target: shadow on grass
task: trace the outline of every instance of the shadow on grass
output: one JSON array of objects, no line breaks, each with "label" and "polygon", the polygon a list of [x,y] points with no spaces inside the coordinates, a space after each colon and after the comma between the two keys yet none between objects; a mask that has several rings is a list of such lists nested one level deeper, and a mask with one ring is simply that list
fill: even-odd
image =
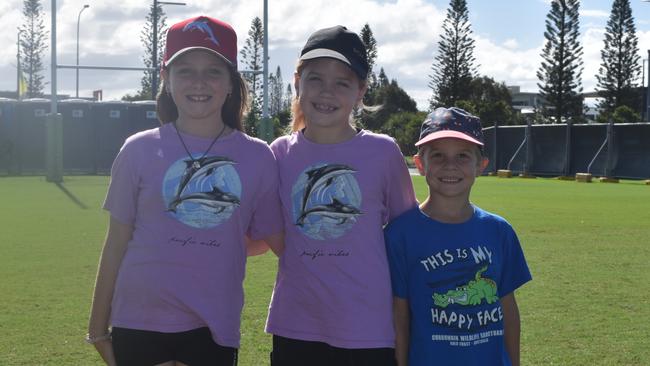
[{"label": "shadow on grass", "polygon": [[56,182],[56,185],[69,199],[82,209],[88,209],[88,207],[75,196],[61,183]]}]

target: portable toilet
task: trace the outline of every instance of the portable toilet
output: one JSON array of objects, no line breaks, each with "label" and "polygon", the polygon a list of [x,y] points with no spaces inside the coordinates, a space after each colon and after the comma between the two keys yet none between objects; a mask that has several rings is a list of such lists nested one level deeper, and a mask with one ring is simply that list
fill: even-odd
[{"label": "portable toilet", "polygon": [[63,143],[62,147],[63,161],[63,169],[66,174],[95,174],[95,158],[96,150],[94,125],[92,121],[93,117],[91,111],[92,102],[84,99],[68,99],[59,101],[58,110],[62,117],[62,123]]},{"label": "portable toilet", "polygon": [[51,111],[50,100],[42,98],[33,98],[23,100],[17,103],[16,126],[16,137],[17,148],[14,149],[15,154],[14,159],[16,163],[16,173],[24,175],[35,175],[44,174],[46,170],[46,115]]},{"label": "portable toilet", "polygon": [[95,160],[96,174],[110,174],[112,163],[125,140],[132,132],[129,120],[129,109],[133,103],[122,101],[105,101],[92,103],[92,111],[95,135],[94,139],[95,145]]},{"label": "portable toilet", "polygon": [[16,99],[0,98],[0,175],[11,175],[16,174],[16,164],[14,160],[15,154],[14,149],[17,149],[16,124]]},{"label": "portable toilet", "polygon": [[156,108],[156,101],[146,100],[148,101],[139,101],[133,102],[129,110],[129,122],[132,129],[132,133],[160,127],[160,123],[157,117]]}]

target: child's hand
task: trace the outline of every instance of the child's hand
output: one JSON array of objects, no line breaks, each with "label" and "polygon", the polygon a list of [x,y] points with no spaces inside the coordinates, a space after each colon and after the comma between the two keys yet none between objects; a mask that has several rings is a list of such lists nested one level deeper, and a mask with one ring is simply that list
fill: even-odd
[{"label": "child's hand", "polygon": [[108,366],[117,366],[114,354],[111,339],[99,341],[94,343],[94,347]]}]

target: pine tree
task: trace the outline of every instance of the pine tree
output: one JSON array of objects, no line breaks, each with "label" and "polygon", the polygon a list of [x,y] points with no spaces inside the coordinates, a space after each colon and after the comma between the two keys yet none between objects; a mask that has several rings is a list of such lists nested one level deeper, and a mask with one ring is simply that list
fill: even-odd
[{"label": "pine tree", "polygon": [[433,92],[430,102],[431,109],[441,106],[454,106],[458,101],[467,99],[469,94],[471,80],[476,72],[475,59],[473,55],[474,45],[466,0],[451,0],[443,25],[443,32],[438,43],[438,53],[432,66],[429,85]]},{"label": "pine tree", "polygon": [[[159,69],[164,56],[165,42],[165,37],[167,28],[166,23],[167,18],[160,2],[155,10],[152,2],[150,10],[146,18],[146,22],[140,36],[141,41],[145,51],[142,60],[146,67],[154,67],[152,58],[153,54],[154,32],[154,12],[157,12],[157,28],[156,32],[157,42],[157,68]],[[134,97],[136,100],[149,99],[155,99],[156,95],[153,95],[152,84],[153,79],[158,80],[158,76],[159,70],[146,70],[141,80],[141,88]]]},{"label": "pine tree", "polygon": [[[261,104],[263,97],[263,48],[264,34],[262,21],[259,17],[255,17],[252,21],[244,47],[240,50],[241,60],[244,65],[244,69],[249,72],[244,73],[244,77],[248,84],[251,95],[251,106],[255,105],[255,113],[261,114],[262,109]],[[260,115],[256,115],[257,119],[262,117]],[[251,112],[253,112],[253,107]]]},{"label": "pine tree", "polygon": [[377,87],[377,78],[373,70],[374,65],[377,57],[377,43],[372,31],[368,23],[366,23],[360,32],[361,38],[366,47],[366,51],[369,68],[367,82],[367,90],[364,96],[364,104],[369,105],[374,104],[374,93]]},{"label": "pine tree", "polygon": [[272,72],[269,78],[269,110],[270,116],[275,116],[283,110],[283,102],[284,84],[282,76],[280,67],[278,66],[274,75]]},{"label": "pine tree", "polygon": [[601,51],[602,64],[597,75],[599,94],[603,99],[599,105],[605,115],[611,115],[616,108],[622,106],[627,106],[635,110],[638,105],[638,96],[634,89],[636,81],[639,77],[641,71],[638,40],[629,0],[614,0],[610,16],[606,28],[604,47]]},{"label": "pine tree", "polygon": [[283,103],[283,110],[286,111],[290,112],[293,99],[293,96],[292,87],[291,83],[287,83],[286,90],[284,94]]},{"label": "pine tree", "polygon": [[382,66],[377,77],[373,90],[367,91],[364,97],[364,104],[368,106],[379,107],[380,110],[369,113],[362,113],[360,116],[360,120],[363,127],[372,130],[379,130],[385,121],[386,113],[381,113],[384,109],[383,105],[384,101],[382,91],[383,91],[390,86],[390,82]]},{"label": "pine tree", "polygon": [[390,82],[383,68],[384,67],[382,67],[378,76],[378,83],[377,87],[379,88],[383,88],[388,86]]},{"label": "pine tree", "polygon": [[566,119],[569,123],[582,120],[583,104],[581,77],[583,63],[582,58],[583,51],[578,39],[579,35],[579,0],[552,0],[551,9],[547,15],[545,36],[546,42],[541,55],[543,60],[536,76],[541,82],[537,84],[540,90],[540,95],[545,101],[543,112],[546,116],[553,116],[556,122],[560,123]]},{"label": "pine tree", "polygon": [[45,84],[42,73],[45,69],[42,60],[44,52],[47,49],[46,40],[48,34],[43,23],[43,10],[40,0],[24,0],[23,5],[23,24],[19,27],[21,52],[21,69],[27,80],[27,88],[26,97],[30,98],[42,96]]}]

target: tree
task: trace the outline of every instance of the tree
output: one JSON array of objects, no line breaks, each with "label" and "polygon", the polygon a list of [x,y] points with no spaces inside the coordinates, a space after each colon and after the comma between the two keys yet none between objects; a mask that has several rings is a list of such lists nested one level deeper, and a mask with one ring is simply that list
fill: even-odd
[{"label": "tree", "polygon": [[250,108],[244,119],[244,129],[246,133],[250,136],[256,137],[258,134],[261,112],[260,107],[255,103],[251,103]]},{"label": "tree", "polygon": [[614,123],[629,123],[641,121],[641,115],[633,109],[627,106],[623,105],[616,108],[612,114],[612,116]]},{"label": "tree", "polygon": [[382,128],[381,132],[394,137],[402,152],[406,156],[411,156],[417,153],[417,149],[414,145],[419,138],[420,128],[422,123],[426,117],[427,113],[425,112],[400,112],[390,115],[390,116]]},{"label": "tree", "polygon": [[377,55],[377,43],[375,39],[372,31],[368,23],[366,23],[360,32],[361,38],[366,47],[366,53],[369,66],[368,73],[368,88],[366,93],[364,96],[364,104],[372,104],[372,95],[374,91],[377,87],[377,78],[373,70],[374,65]]},{"label": "tree", "polygon": [[373,88],[369,87],[364,96],[364,100],[363,101],[364,105],[369,106],[375,106],[381,104],[382,102],[381,98],[377,96],[380,89],[387,87],[390,83],[390,81],[387,76],[382,66],[378,75],[375,79],[376,80]]},{"label": "tree", "polygon": [[269,80],[269,110],[270,116],[275,116],[281,112],[284,108],[284,100],[283,96],[284,90],[284,84],[282,76],[280,67],[278,66],[275,74],[271,73]]},{"label": "tree", "polygon": [[548,116],[553,116],[557,124],[567,119],[569,123],[582,120],[583,108],[583,102],[581,80],[583,51],[578,39],[579,35],[579,0],[553,0],[546,21],[546,30],[544,34],[546,42],[541,55],[543,60],[537,74],[539,81],[540,95],[546,102],[543,109],[543,113]]},{"label": "tree", "polygon": [[145,67],[153,68],[154,36],[154,16],[157,16],[156,36],[157,40],[157,56],[158,70],[145,70],[141,80],[141,88],[136,94],[132,96],[128,94],[121,99],[126,100],[153,100],[157,97],[153,93],[152,83],[155,75],[155,80],[158,80],[157,76],[159,72],[159,66],[163,59],[165,46],[165,37],[167,28],[166,21],[166,16],[162,6],[159,2],[155,9],[152,3],[143,28],[140,35],[140,39],[144,48],[144,52],[142,59]]},{"label": "tree", "polygon": [[251,95],[251,107],[256,106],[251,111],[255,110],[257,114],[255,117],[259,120],[262,107],[261,103],[263,96],[263,78],[262,74],[263,66],[263,49],[264,33],[262,21],[259,17],[255,17],[252,21],[244,47],[240,51],[241,59],[245,69],[244,77],[248,84]]},{"label": "tree", "polygon": [[46,39],[48,34],[43,23],[43,9],[40,0],[23,0],[23,14],[24,19],[23,23],[19,28],[19,32],[21,32],[20,43],[22,54],[20,58],[22,72],[26,75],[27,87],[26,97],[31,98],[43,95],[43,90],[45,85],[42,73],[45,69],[42,61],[43,54],[47,48],[46,43]]},{"label": "tree", "polygon": [[443,25],[443,31],[438,46],[438,53],[432,66],[429,85],[433,92],[430,104],[432,110],[440,106],[454,106],[457,101],[468,98],[469,85],[475,73],[474,41],[471,37],[472,33],[470,27],[468,10],[466,0],[451,0]]},{"label": "tree", "polygon": [[487,76],[472,78],[470,85],[470,94],[467,100],[457,101],[457,106],[462,108],[475,115],[481,119],[483,126],[492,126],[496,122],[500,125],[511,125],[523,123],[512,107],[512,100],[511,95],[504,83],[499,83]]},{"label": "tree", "polygon": [[641,121],[641,116],[638,112],[631,108],[625,105],[617,107],[610,113],[602,113],[597,116],[597,122],[604,123],[608,123],[611,117],[612,123],[635,123]]},{"label": "tree", "polygon": [[373,102],[381,107],[376,111],[362,115],[361,119],[363,124],[367,129],[375,131],[380,131],[393,114],[405,112],[417,113],[417,104],[398,84],[396,80],[393,80],[384,86],[380,86],[375,92]]},{"label": "tree", "polygon": [[641,69],[638,42],[636,34],[635,25],[629,0],[614,0],[610,16],[606,28],[604,47],[601,51],[602,62],[597,75],[599,94],[603,99],[598,105],[602,110],[604,114],[609,115],[620,106],[627,106],[633,109],[641,108],[638,104],[639,96],[635,89],[635,81],[640,77]]},{"label": "tree", "polygon": [[377,88],[381,88],[385,87],[389,85],[389,80],[383,68],[384,67],[382,67],[378,76],[377,84]]},{"label": "tree", "polygon": [[273,123],[273,132],[274,136],[280,136],[286,134],[288,131],[288,127],[291,120],[291,114],[290,110],[281,110],[277,115],[273,117],[272,121]]},{"label": "tree", "polygon": [[290,112],[293,100],[292,86],[291,83],[287,83],[286,91],[284,95],[283,104],[283,109]]}]

